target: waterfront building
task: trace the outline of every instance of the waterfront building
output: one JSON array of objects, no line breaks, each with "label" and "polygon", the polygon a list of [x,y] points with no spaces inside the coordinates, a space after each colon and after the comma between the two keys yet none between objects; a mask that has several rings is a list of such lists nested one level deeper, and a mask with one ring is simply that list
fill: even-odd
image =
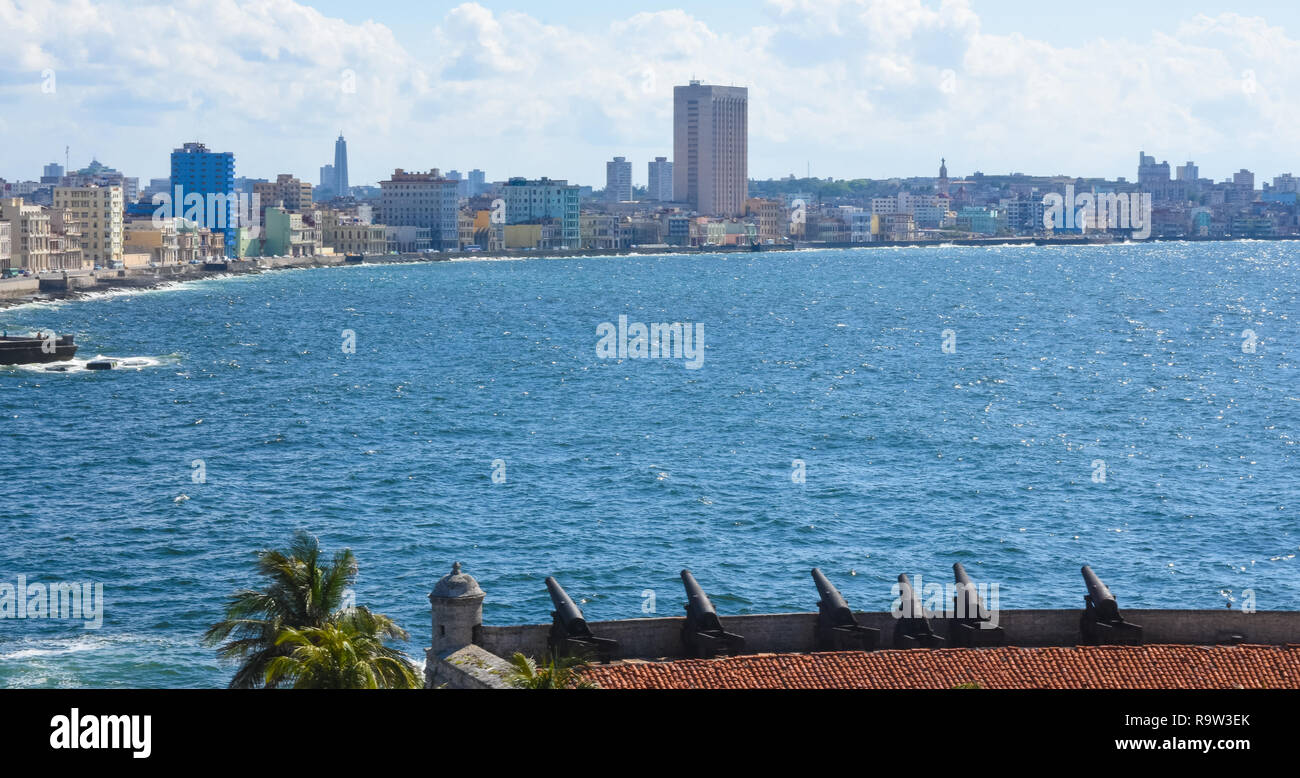
[{"label": "waterfront building", "polygon": [[333,168],[334,177],[333,188],[336,196],[345,197],[350,194],[347,145],[341,131],[335,145],[335,154]]},{"label": "waterfront building", "polygon": [[870,242],[872,238],[871,231],[871,214],[867,209],[853,206],[838,206],[838,221],[842,222],[847,228],[846,241],[853,243],[861,243]]},{"label": "waterfront building", "polygon": [[418,253],[430,250],[433,246],[432,229],[428,227],[423,227],[411,225],[397,225],[387,224],[385,228],[385,235],[388,251],[395,253]]},{"label": "waterfront building", "polygon": [[63,271],[88,269],[89,265],[82,247],[83,235],[82,222],[73,210],[60,208],[53,208],[48,211],[50,220],[50,230],[48,264],[47,270]]},{"label": "waterfront building", "polygon": [[947,207],[942,198],[935,197],[933,202],[925,202],[914,205],[911,210],[917,229],[936,229],[941,228],[947,211]]},{"label": "waterfront building", "polygon": [[1041,198],[1030,198],[1003,199],[999,205],[999,210],[1005,214],[1006,225],[1012,232],[1021,233],[1035,233],[1045,231],[1044,216],[1046,207]]},{"label": "waterfront building", "polygon": [[80,223],[80,247],[86,260],[102,267],[112,267],[114,263],[123,261],[123,242],[125,201],[122,189],[117,186],[60,187],[53,189],[53,208],[70,210]]},{"label": "waterfront building", "polygon": [[683,214],[669,214],[665,218],[664,242],[669,245],[678,246],[685,246],[690,244],[691,226],[691,219]]},{"label": "waterfront building", "polygon": [[311,209],[313,205],[312,187],[310,183],[302,181],[289,174],[278,174],[275,182],[257,183],[253,185],[253,193],[257,195],[261,209],[274,206],[281,206],[290,211],[302,213]]},{"label": "waterfront building", "polygon": [[624,240],[629,247],[655,245],[664,245],[664,225],[658,216],[643,214],[628,217],[624,223],[620,225],[620,234],[625,236]]},{"label": "waterfront building", "polygon": [[162,266],[179,264],[179,244],[177,224],[174,218],[163,219],[156,222],[151,218],[144,219],[130,219],[124,224],[123,254],[147,254],[150,258],[150,263]]},{"label": "waterfront building", "polygon": [[872,214],[872,233],[874,238],[882,240],[897,241],[910,241],[916,239],[915,222],[914,216],[910,213]]},{"label": "waterfront building", "polygon": [[756,220],[758,230],[757,235],[761,241],[773,241],[780,240],[785,237],[785,228],[788,217],[782,203],[778,200],[759,198],[750,198],[745,201],[745,215]]},{"label": "waterfront building", "polygon": [[556,223],[548,221],[539,221],[532,223],[505,225],[503,229],[504,247],[508,249],[533,249],[548,250],[567,247],[562,244],[561,233],[561,227]]},{"label": "waterfront building", "polygon": [[5,221],[0,221],[0,271],[8,270],[12,268],[12,250],[11,225]]},{"label": "waterfront building", "polygon": [[999,211],[995,208],[968,206],[963,208],[958,212],[957,219],[958,228],[968,232],[989,235],[996,235],[999,230]]},{"label": "waterfront building", "polygon": [[471,245],[475,245],[474,238],[475,213],[465,210],[458,211],[458,245],[461,249]]},{"label": "waterfront building", "polygon": [[243,240],[247,243],[260,244],[261,240],[253,241],[249,228],[233,228],[225,232],[218,232],[183,219],[176,219],[179,263],[186,264],[221,259],[228,255],[235,256],[245,256],[258,253],[256,251],[241,253],[235,251],[236,247],[231,241]]},{"label": "waterfront building", "polygon": [[664,202],[671,202],[673,198],[673,163],[665,157],[657,157],[648,163],[648,176],[647,199],[651,201]]},{"label": "waterfront building", "polygon": [[600,213],[585,213],[580,216],[581,247],[585,249],[617,250],[629,247],[625,241],[628,236],[623,235],[621,228],[623,218],[612,214]]},{"label": "waterfront building", "polygon": [[11,263],[13,267],[38,272],[50,270],[50,249],[51,221],[49,213],[39,206],[26,204],[22,198],[0,198],[0,222],[7,222],[10,228],[11,242]]},{"label": "waterfront building", "polygon": [[492,219],[492,211],[488,209],[479,209],[473,213],[473,234],[471,243],[465,245],[476,245],[486,251],[497,251],[504,247],[504,224],[494,223]]},{"label": "waterfront building", "polygon": [[427,173],[409,172],[397,168],[390,179],[380,182],[381,193],[379,219],[388,226],[408,226],[429,228],[432,247],[442,250],[455,250],[459,244],[459,207],[458,182],[445,178],[436,167]]},{"label": "waterfront building", "polygon": [[[511,178],[502,189],[503,198],[505,202],[505,222],[506,226],[532,224],[552,224],[556,229],[531,233],[515,230],[515,242],[522,241],[525,234],[535,234],[539,241],[536,248],[579,248],[581,239],[579,187],[568,184],[566,180]],[[511,241],[507,237],[507,248]]]},{"label": "waterfront building", "polygon": [[356,255],[378,255],[388,253],[386,225],[375,224],[356,216],[348,216],[334,210],[322,210],[317,212],[322,245],[339,254]]},{"label": "waterfront building", "polygon": [[632,165],[625,157],[616,157],[606,163],[606,173],[605,200],[609,202],[625,202],[633,200]]},{"label": "waterfront building", "polygon": [[747,88],[707,85],[693,79],[687,86],[674,86],[674,114],[673,201],[686,203],[701,215],[736,216],[742,214],[748,191],[747,166]]},{"label": "waterfront building", "polygon": [[302,257],[313,256],[320,253],[320,233],[313,221],[313,216],[300,213],[293,213],[282,207],[270,207],[265,210],[263,256],[279,256]]},{"label": "waterfront building", "polygon": [[173,216],[182,217],[186,212],[185,199],[191,195],[199,195],[204,201],[206,226],[224,234],[226,230],[238,227],[238,209],[226,206],[224,214],[207,213],[206,206],[210,196],[230,202],[235,195],[235,161],[233,152],[212,152],[203,143],[191,142],[171,153],[171,176],[173,203]]}]

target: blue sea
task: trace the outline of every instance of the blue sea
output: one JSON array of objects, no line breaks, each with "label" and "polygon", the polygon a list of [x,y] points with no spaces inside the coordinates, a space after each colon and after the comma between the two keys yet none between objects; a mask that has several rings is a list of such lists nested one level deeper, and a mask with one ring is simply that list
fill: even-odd
[{"label": "blue sea", "polygon": [[[1296,609],[1300,601],[1297,446],[1300,429],[1300,245],[1245,242],[1064,247],[956,247],[443,262],[281,271],[0,311],[0,328],[75,332],[83,356],[140,360],[112,373],[0,367],[0,582],[102,582],[106,607],[98,630],[74,620],[0,619],[0,686],[223,687],[232,673],[200,639],[235,589],[256,585],[254,552],[287,544],[298,528],[317,534],[328,551],[350,546],[361,562],[356,601],[393,616],[412,636],[405,650],[419,659],[430,642],[429,591],[457,560],[482,584],[487,624],[549,622],[545,575],[556,575],[592,621],[683,613],[679,570],[690,567],[722,613],[816,610],[810,567],[821,567],[856,609],[888,610],[899,572],[947,583],[957,561],[980,583],[998,583],[1001,608],[1081,608],[1081,564],[1091,564],[1126,607]],[[705,349],[697,370],[680,358],[602,358],[597,328],[623,317],[630,323],[699,323]]]}]

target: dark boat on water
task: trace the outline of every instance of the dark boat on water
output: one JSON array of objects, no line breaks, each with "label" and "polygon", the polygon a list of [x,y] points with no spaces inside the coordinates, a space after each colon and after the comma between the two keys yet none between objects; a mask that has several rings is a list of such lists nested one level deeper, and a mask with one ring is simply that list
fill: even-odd
[{"label": "dark boat on water", "polygon": [[52,333],[38,333],[22,337],[18,336],[0,335],[0,365],[12,365],[66,361],[72,359],[77,350],[73,335],[56,336]]}]

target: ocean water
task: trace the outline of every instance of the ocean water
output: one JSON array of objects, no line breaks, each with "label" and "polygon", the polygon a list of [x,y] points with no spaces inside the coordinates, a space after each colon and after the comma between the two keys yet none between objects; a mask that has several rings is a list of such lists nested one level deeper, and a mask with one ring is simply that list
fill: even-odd
[{"label": "ocean water", "polygon": [[[1297,466],[1300,246],[1245,242],[1071,247],[874,249],[747,254],[479,261],[287,271],[0,311],[0,327],[75,332],[81,355],[143,358],[137,367],[106,373],[0,368],[0,581],[102,582],[106,603],[100,629],[69,620],[0,619],[0,686],[221,687],[231,674],[199,640],[233,590],[255,584],[253,552],[286,543],[296,528],[316,533],[328,550],[351,546],[361,561],[356,600],[394,617],[412,633],[406,649],[419,659],[430,640],[428,592],[456,559],[482,583],[487,624],[548,622],[545,576],[555,574],[592,620],[681,614],[680,568],[691,567],[722,613],[814,610],[817,597],[807,570],[819,565],[857,609],[887,610],[898,572],[946,583],[959,560],[978,582],[998,583],[1000,608],[1081,607],[1080,564],[1092,564],[1126,607],[1152,607],[1296,609],[1300,587]],[[701,323],[705,350],[698,370],[679,359],[599,358],[599,324],[627,321]]]}]

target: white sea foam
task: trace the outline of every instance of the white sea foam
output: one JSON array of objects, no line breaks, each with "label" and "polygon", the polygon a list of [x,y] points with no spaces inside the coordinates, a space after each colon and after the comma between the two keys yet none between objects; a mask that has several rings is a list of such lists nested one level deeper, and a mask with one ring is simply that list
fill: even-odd
[{"label": "white sea foam", "polygon": [[[175,363],[178,359],[174,356],[158,357],[142,356],[120,357],[97,355],[89,359],[75,359],[57,362],[16,365],[17,369],[29,372],[46,373],[53,375],[66,374],[104,372],[118,372],[126,370],[141,370]],[[113,371],[103,371],[89,370],[85,365],[95,361],[110,361],[115,363]]]}]

